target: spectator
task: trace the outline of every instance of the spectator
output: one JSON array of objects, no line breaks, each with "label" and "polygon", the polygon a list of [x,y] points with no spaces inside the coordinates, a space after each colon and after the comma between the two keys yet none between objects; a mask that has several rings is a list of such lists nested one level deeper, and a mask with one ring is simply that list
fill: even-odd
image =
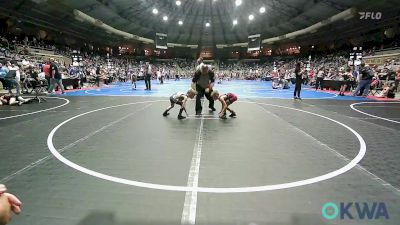
[{"label": "spectator", "polygon": [[319,86],[322,91],[323,89],[323,81],[325,76],[325,72],[323,67],[320,67],[317,73],[316,82],[315,88],[317,91]]},{"label": "spectator", "polygon": [[101,69],[99,65],[96,67],[96,70],[95,72],[96,74],[95,78],[96,84],[99,88],[100,86],[100,81],[101,73]]},{"label": "spectator", "polygon": [[340,96],[344,96],[345,95],[344,93],[351,84],[352,75],[351,70],[349,67],[346,72],[341,75],[342,76],[341,79],[342,84],[341,85],[339,94]]},{"label": "spectator", "polygon": [[373,77],[373,73],[370,69],[368,65],[367,67],[364,62],[361,64],[360,73],[358,79],[359,83],[357,87],[353,93],[353,96],[356,96],[360,90],[364,89],[363,93],[361,94],[365,97],[368,95],[371,83]]},{"label": "spectator", "polygon": [[400,76],[400,68],[397,72],[395,80],[395,88],[394,86],[395,90],[395,91],[399,91]]},{"label": "spectator", "polygon": [[9,84],[9,93],[12,94],[12,88],[15,87],[16,87],[16,96],[18,96],[21,94],[20,91],[21,88],[20,83],[20,71],[18,67],[16,66],[14,61],[10,62],[7,62],[8,70],[9,70],[6,76],[5,77],[6,82]]},{"label": "spectator", "polygon": [[296,65],[295,71],[296,77],[296,81],[294,93],[294,99],[298,99],[301,100],[300,94],[301,90],[301,86],[303,81],[303,77],[304,71],[301,67],[302,67],[302,63],[300,62],[299,61]]},{"label": "spectator", "polygon": [[144,90],[151,90],[151,83],[152,71],[152,67],[149,62],[150,61],[146,61],[144,68],[145,80],[146,89]]},{"label": "spectator", "polygon": [[395,87],[393,83],[386,83],[383,88],[383,90],[376,96],[379,98],[392,98],[396,97],[394,95]]},{"label": "spectator", "polygon": [[51,79],[50,70],[50,61],[47,61],[43,66],[42,70],[43,70],[45,77],[46,81],[47,79],[47,84],[50,84],[50,77]]},{"label": "spectator", "polygon": [[1,63],[0,64],[0,81],[2,84],[3,88],[6,87],[5,76],[7,75],[8,71],[9,71],[7,67]]},{"label": "spectator", "polygon": [[65,92],[64,93],[64,88],[62,82],[62,76],[59,70],[59,68],[54,59],[51,59],[50,72],[51,77],[49,90],[47,91],[51,94],[56,85],[61,89],[63,95]]}]

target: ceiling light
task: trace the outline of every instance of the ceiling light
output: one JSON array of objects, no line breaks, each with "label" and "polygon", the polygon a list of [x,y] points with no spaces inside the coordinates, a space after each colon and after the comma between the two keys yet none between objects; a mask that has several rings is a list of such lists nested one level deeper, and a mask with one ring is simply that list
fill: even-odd
[{"label": "ceiling light", "polygon": [[208,22],[204,25],[207,27],[211,26],[210,25],[210,23]]},{"label": "ceiling light", "polygon": [[153,8],[152,13],[154,14],[158,14],[158,10],[155,8]]},{"label": "ceiling light", "polygon": [[233,25],[237,25],[238,22],[236,18],[234,21],[233,19]]},{"label": "ceiling light", "polygon": [[179,25],[183,25],[183,21],[181,20],[179,20],[178,23]]},{"label": "ceiling light", "polygon": [[166,21],[168,20],[168,17],[167,16],[163,16],[163,20]]},{"label": "ceiling light", "polygon": [[235,0],[235,5],[238,6],[242,4],[242,0]]},{"label": "ceiling light", "polygon": [[265,13],[266,10],[265,7],[261,7],[259,10],[260,13]]},{"label": "ceiling light", "polygon": [[251,21],[254,19],[254,15],[250,14],[248,18],[249,18],[250,22]]},{"label": "ceiling light", "polygon": [[180,6],[181,5],[181,1],[179,0],[177,0],[176,3],[177,6]]}]

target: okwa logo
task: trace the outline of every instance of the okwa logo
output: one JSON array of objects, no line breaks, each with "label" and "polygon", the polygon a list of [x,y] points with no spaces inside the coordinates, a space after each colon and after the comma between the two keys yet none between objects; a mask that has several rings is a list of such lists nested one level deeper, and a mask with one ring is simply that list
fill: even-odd
[{"label": "okwa logo", "polygon": [[385,204],[386,203],[378,202],[369,203],[365,202],[360,203],[358,202],[341,202],[339,206],[337,204],[330,202],[323,204],[322,211],[322,217],[329,220],[333,220],[339,216],[341,220],[348,219],[352,220],[353,219],[359,219],[363,220],[366,219],[370,220],[385,219],[389,219],[389,213]]},{"label": "okwa logo", "polygon": [[359,12],[360,16],[360,19],[367,19],[380,20],[382,16],[382,13],[380,12]]}]

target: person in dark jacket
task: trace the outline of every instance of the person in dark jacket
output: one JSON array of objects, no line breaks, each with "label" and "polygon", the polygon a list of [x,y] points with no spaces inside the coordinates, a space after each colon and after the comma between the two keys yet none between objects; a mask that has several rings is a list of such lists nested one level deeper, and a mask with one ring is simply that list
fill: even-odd
[{"label": "person in dark jacket", "polygon": [[362,63],[360,67],[359,74],[359,79],[358,77],[359,82],[357,87],[354,91],[352,96],[356,96],[360,90],[364,90],[362,95],[364,96],[362,97],[367,97],[369,92],[369,91],[373,76],[373,72],[371,71],[369,67],[365,66],[365,63]]},{"label": "person in dark jacket", "polygon": [[205,95],[209,102],[209,106],[210,110],[215,111],[217,110],[214,107],[214,100],[211,96],[211,94],[214,84],[215,80],[215,76],[214,72],[210,69],[208,65],[201,63],[198,67],[196,71],[192,80],[192,89],[196,90],[197,91],[196,100],[196,105],[195,107],[196,115],[201,115],[202,110],[201,99],[204,95]]}]

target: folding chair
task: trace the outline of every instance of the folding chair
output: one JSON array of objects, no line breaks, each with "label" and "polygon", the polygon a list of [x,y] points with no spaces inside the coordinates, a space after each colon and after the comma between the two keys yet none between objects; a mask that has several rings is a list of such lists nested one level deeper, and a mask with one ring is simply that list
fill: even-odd
[{"label": "folding chair", "polygon": [[35,97],[32,99],[38,101],[39,103],[47,101],[46,100],[46,99],[38,95],[45,93],[43,92],[47,92],[48,86],[47,80],[36,80],[35,78],[35,81],[32,81],[32,85],[34,93],[35,93]]}]

